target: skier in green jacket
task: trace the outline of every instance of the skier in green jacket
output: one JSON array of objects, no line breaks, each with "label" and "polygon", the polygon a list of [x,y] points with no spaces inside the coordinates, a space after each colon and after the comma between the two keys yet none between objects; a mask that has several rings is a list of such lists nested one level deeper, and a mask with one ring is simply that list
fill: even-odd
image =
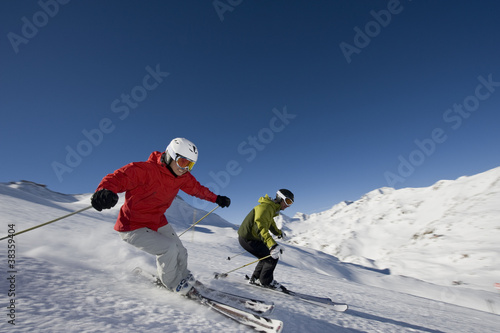
[{"label": "skier in green jacket", "polygon": [[271,257],[259,261],[250,279],[250,283],[259,284],[265,287],[276,289],[283,288],[278,282],[274,280],[274,270],[278,262],[280,254],[283,253],[283,249],[274,240],[269,231],[280,238],[285,236],[284,232],[278,229],[274,220],[274,217],[278,216],[280,211],[284,210],[294,202],[294,196],[292,192],[286,189],[281,189],[277,191],[275,200],[266,195],[258,200],[259,205],[255,206],[245,218],[238,231],[240,245],[247,251],[259,259],[271,255]]}]

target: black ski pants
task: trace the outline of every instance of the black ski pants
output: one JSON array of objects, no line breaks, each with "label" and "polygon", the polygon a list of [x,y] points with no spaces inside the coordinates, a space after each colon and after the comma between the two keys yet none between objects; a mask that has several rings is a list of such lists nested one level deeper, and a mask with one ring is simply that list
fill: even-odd
[{"label": "black ski pants", "polygon": [[[274,271],[279,260],[270,257],[263,260],[259,261],[252,275],[252,278],[258,279],[262,285],[269,285],[273,281],[274,277]],[[243,238],[239,235],[239,242],[242,247],[247,251],[259,259],[270,255],[270,251],[267,247],[264,242],[252,240],[248,240]]]}]

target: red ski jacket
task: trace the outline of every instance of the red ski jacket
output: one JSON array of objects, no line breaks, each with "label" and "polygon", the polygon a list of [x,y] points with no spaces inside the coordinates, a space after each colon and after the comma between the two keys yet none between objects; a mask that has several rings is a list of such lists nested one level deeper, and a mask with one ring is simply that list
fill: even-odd
[{"label": "red ski jacket", "polygon": [[96,190],[107,189],[115,193],[126,192],[125,201],[120,210],[114,229],[121,232],[147,227],[155,231],[168,223],[164,213],[170,206],[180,189],[190,195],[212,202],[216,201],[217,195],[199,183],[189,171],[181,176],[176,177],[161,161],[162,152],[157,151],[152,153],[146,162],[133,162],[104,177]]}]

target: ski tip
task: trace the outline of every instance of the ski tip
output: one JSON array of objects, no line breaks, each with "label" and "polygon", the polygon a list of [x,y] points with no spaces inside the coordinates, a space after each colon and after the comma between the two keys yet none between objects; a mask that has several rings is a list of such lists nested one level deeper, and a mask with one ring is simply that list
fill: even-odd
[{"label": "ski tip", "polygon": [[348,310],[349,310],[349,306],[346,304],[335,304],[334,306],[334,310],[340,312],[344,312]]}]

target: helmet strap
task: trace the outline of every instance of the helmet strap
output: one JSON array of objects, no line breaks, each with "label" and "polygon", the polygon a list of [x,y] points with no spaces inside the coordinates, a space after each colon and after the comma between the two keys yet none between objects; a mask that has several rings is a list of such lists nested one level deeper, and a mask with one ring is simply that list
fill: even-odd
[{"label": "helmet strap", "polygon": [[168,153],[164,152],[161,157],[161,162],[167,164],[165,165],[169,165],[172,160],[172,159]]},{"label": "helmet strap", "polygon": [[178,177],[172,169],[170,165],[170,163],[172,160],[172,159],[169,154],[165,153],[163,153],[161,159],[162,163],[165,163],[166,168],[170,171],[173,176],[177,178]]}]

